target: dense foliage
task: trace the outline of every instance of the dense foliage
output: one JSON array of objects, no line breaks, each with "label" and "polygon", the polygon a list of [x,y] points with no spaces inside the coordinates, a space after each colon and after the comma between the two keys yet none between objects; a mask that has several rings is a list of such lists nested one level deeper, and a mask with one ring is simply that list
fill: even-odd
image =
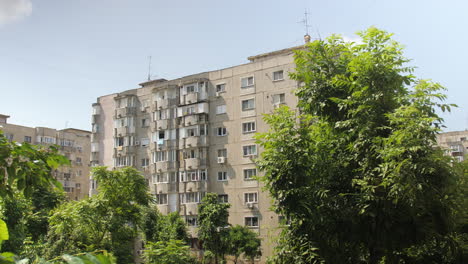
[{"label": "dense foliage", "polygon": [[289,76],[300,83],[297,91],[299,113],[283,107],[264,118],[271,130],[257,137],[264,150],[258,164],[265,173],[263,180],[271,196],[276,200],[276,211],[291,220],[291,225],[283,235],[275,261],[277,263],[399,263],[463,263],[455,227],[458,184],[461,175],[439,148],[434,148],[442,122],[435,109],[449,110],[451,106],[438,102],[446,98],[439,92],[442,88],[439,84],[417,79],[411,74],[413,68],[406,66],[408,60],[403,57],[400,45],[391,39],[391,35],[375,28],[360,33],[363,44],[347,43],[339,36],[312,42],[295,54],[296,70]]}]

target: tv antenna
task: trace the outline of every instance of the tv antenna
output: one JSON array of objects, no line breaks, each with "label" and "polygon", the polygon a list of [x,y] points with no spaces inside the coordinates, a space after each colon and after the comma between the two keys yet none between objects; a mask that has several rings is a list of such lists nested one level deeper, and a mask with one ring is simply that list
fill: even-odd
[{"label": "tv antenna", "polygon": [[147,57],[149,58],[148,67],[148,81],[152,80],[151,79],[151,62],[152,56]]},{"label": "tv antenna", "polygon": [[305,32],[304,39],[306,43],[309,43],[311,39],[311,38],[309,34],[309,28],[311,27],[308,22],[308,18],[309,12],[308,14],[307,9],[305,9],[304,15],[304,19],[299,22],[299,23],[303,23],[305,28]]}]

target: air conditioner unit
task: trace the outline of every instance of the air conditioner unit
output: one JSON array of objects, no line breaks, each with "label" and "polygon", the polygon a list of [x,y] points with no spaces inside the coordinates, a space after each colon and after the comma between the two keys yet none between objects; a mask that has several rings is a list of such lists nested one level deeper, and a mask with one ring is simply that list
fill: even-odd
[{"label": "air conditioner unit", "polygon": [[123,149],[123,146],[117,146],[117,150],[120,151],[124,150]]},{"label": "air conditioner unit", "polygon": [[135,141],[135,145],[137,146],[141,144],[140,143],[139,141]]},{"label": "air conditioner unit", "polygon": [[254,204],[255,203],[249,202],[247,203],[246,204],[247,208],[252,209],[255,207]]},{"label": "air conditioner unit", "polygon": [[146,107],[143,106],[140,108],[141,112],[146,112]]},{"label": "air conditioner unit", "polygon": [[222,92],[216,92],[215,96],[218,97],[220,97],[221,93]]},{"label": "air conditioner unit", "polygon": [[190,125],[193,123],[190,121],[188,121],[187,124]]},{"label": "air conditioner unit", "polygon": [[192,188],[191,187],[187,189],[188,192],[192,192]]},{"label": "air conditioner unit", "polygon": [[220,164],[224,164],[226,161],[226,157],[218,157],[217,159],[217,163]]}]

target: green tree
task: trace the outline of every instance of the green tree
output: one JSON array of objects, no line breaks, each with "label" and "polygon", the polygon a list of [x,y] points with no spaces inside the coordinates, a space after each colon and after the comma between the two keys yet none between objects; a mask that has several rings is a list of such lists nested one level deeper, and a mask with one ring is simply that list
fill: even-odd
[{"label": "green tree", "polygon": [[[451,105],[439,103],[446,97],[438,91],[443,89],[439,84],[417,79],[411,74],[413,68],[406,66],[408,60],[403,57],[400,45],[391,39],[391,35],[374,27],[360,34],[363,44],[347,43],[339,36],[333,36],[326,40],[316,40],[295,54],[296,70],[289,76],[301,84],[296,91],[300,114],[283,107],[265,118],[272,130],[257,137],[264,151],[257,165],[266,173],[263,179],[267,189],[276,202],[276,210],[293,221],[288,229],[290,241],[281,240],[289,245],[290,250],[277,257],[277,263],[284,263],[291,260],[292,256],[302,256],[296,263],[326,262],[331,263],[415,263],[407,253],[410,248],[422,248],[429,243],[442,247],[448,264],[456,252],[451,233],[454,227],[454,195],[459,174],[440,150],[434,147],[442,120],[436,113],[436,108],[449,111]],[[446,263],[436,260],[424,263]]]},{"label": "green tree", "polygon": [[146,241],[154,242],[161,241],[167,241],[171,239],[184,241],[188,242],[189,235],[187,231],[186,224],[180,216],[178,212],[173,212],[166,215],[163,215],[157,210],[156,205],[152,205],[151,207],[145,208],[143,215],[142,226],[142,231],[144,235]]},{"label": "green tree", "polygon": [[231,205],[219,202],[217,194],[213,193],[207,193],[198,208],[198,222],[199,226],[198,235],[203,244],[203,248],[212,252],[215,254],[215,262],[218,263],[219,257],[224,258],[224,255],[227,251],[227,243],[226,239],[228,236],[228,220],[229,214],[228,209]]},{"label": "green tree", "polygon": [[259,237],[258,239],[258,234],[252,231],[246,227],[237,225],[230,228],[229,230],[228,243],[229,241],[228,253],[234,256],[234,263],[236,264],[240,255],[243,254],[251,260],[261,255],[261,249],[260,251],[261,241]]},{"label": "green tree", "polygon": [[190,255],[190,250],[189,246],[187,246],[185,241],[172,239],[166,241],[148,242],[143,253],[144,264],[156,264],[160,263],[171,264],[185,264],[196,263],[195,259]]},{"label": "green tree", "polygon": [[136,170],[132,168],[126,168],[109,172],[104,166],[93,169],[94,178],[98,183],[98,194],[86,199],[77,202],[73,201],[65,204],[56,209],[50,218],[50,231],[48,235],[48,244],[46,256],[50,258],[59,256],[65,253],[72,254],[83,251],[100,250],[107,250],[113,253],[119,263],[133,263],[133,244],[138,234],[138,227],[142,227],[143,213],[153,200],[149,192],[144,177]]},{"label": "green tree", "polygon": [[26,197],[30,197],[35,188],[40,187],[50,188],[51,185],[55,185],[58,188],[62,188],[60,183],[52,177],[51,172],[59,166],[69,164],[69,160],[58,153],[58,149],[54,146],[47,148],[26,143],[9,142],[0,130],[0,183],[0,197],[5,197],[6,195],[13,196],[16,190],[24,193]]}]

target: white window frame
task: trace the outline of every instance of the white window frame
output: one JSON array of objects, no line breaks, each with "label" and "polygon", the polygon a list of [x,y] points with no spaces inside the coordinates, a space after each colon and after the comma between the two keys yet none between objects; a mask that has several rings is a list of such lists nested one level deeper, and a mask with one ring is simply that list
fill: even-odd
[{"label": "white window frame", "polygon": [[258,192],[245,192],[244,195],[244,204],[251,203],[258,203]]},{"label": "white window frame", "polygon": [[226,83],[219,83],[218,85],[217,83],[215,88],[217,93],[221,93],[226,92]]},{"label": "white window frame", "polygon": [[[247,99],[241,100],[241,111],[248,111],[253,110],[255,109],[256,101],[255,103],[255,98],[251,98]],[[244,102],[246,103],[246,107],[244,107]],[[253,103],[250,103],[251,102]]]},{"label": "white window frame", "polygon": [[225,127],[217,127],[216,130],[217,130],[216,132],[217,136],[226,136],[227,134],[227,128]]},{"label": "white window frame", "polygon": [[253,156],[257,155],[257,147],[254,143],[253,145],[247,145],[243,146],[243,156],[245,157],[249,156]]},{"label": "white window frame", "polygon": [[[248,227],[259,227],[259,220],[258,216],[247,216],[245,217],[244,218],[244,225]],[[255,218],[256,220],[255,222],[254,220]],[[256,225],[255,224],[256,221]]]},{"label": "white window frame", "polygon": [[[221,157],[227,158],[227,149],[225,148],[221,149],[218,149],[217,152],[217,156],[218,158]],[[220,154],[224,154],[225,155],[220,155]],[[223,152],[225,153],[222,153]]]},{"label": "white window frame", "polygon": [[246,88],[253,87],[255,84],[255,79],[253,75],[251,76],[249,76],[241,78],[241,88]]},{"label": "white window frame", "polygon": [[[280,81],[284,80],[284,70],[280,70],[273,72],[273,81]],[[277,76],[277,75],[281,75],[282,76]],[[279,77],[281,78],[278,78]]]},{"label": "white window frame", "polygon": [[228,176],[227,171],[218,171],[217,174],[217,181],[228,181]]},{"label": "white window frame", "polygon": [[256,132],[256,121],[249,121],[251,122],[246,122],[242,123],[242,133],[244,134]]},{"label": "white window frame", "polygon": [[228,194],[218,194],[218,201],[221,203],[229,203],[229,198]]},{"label": "white window frame", "polygon": [[243,179],[246,180],[255,180],[252,178],[257,176],[257,169],[255,168],[250,168],[246,169],[243,169]]},{"label": "white window frame", "polygon": [[167,205],[168,203],[168,194],[157,194],[155,195],[156,197],[156,203],[159,205]]}]

